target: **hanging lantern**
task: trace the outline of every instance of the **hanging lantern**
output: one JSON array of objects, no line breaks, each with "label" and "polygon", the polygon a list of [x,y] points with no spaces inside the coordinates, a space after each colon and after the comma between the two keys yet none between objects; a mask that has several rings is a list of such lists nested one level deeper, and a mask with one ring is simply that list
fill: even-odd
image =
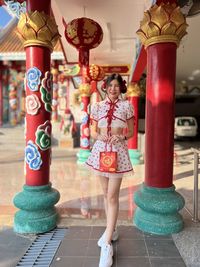
[{"label": "hanging lantern", "polygon": [[87,70],[87,73],[86,74],[89,80],[90,80],[91,90],[92,93],[97,92],[98,92],[97,86],[97,82],[103,80],[105,76],[105,73],[103,68],[97,65],[93,64],[92,65],[91,64]]},{"label": "hanging lantern", "polygon": [[93,64],[91,65],[90,65],[87,71],[87,75],[90,80],[93,81],[100,81],[104,79],[105,75],[104,69],[100,66]]},{"label": "hanging lantern", "polygon": [[68,42],[79,50],[79,60],[80,64],[87,65],[89,64],[89,50],[97,47],[101,42],[103,38],[103,33],[102,29],[99,24],[95,21],[91,19],[84,17],[80,18],[78,18],[73,20],[67,24],[66,23],[63,18],[63,23],[65,27],[65,36]]}]

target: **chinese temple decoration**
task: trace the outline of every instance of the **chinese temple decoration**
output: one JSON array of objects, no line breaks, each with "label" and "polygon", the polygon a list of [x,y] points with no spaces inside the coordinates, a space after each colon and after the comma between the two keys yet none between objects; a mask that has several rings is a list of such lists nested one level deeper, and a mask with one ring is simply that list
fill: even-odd
[{"label": "chinese temple decoration", "polygon": [[22,40],[26,55],[26,68],[25,85],[27,98],[26,103],[27,112],[25,117],[26,121],[25,129],[26,135],[25,160],[26,164],[26,169],[25,184],[22,191],[15,196],[14,201],[15,206],[20,210],[15,214],[14,223],[14,228],[17,233],[28,233],[37,234],[47,232],[55,228],[57,224],[58,215],[54,206],[58,201],[60,196],[58,191],[52,188],[50,180],[51,144],[51,103],[53,87],[53,78],[50,72],[51,64],[51,53],[60,36],[58,32],[58,29],[51,11],[51,0],[37,1],[27,0],[27,13],[21,14],[17,28]]},{"label": "chinese temple decoration", "polygon": [[91,88],[91,92],[93,93],[97,93],[97,102],[99,98],[99,95],[97,87],[97,82],[103,80],[105,76],[105,74],[104,69],[100,66],[93,64],[92,65],[91,64],[87,70],[87,75],[90,80]]},{"label": "chinese temple decoration", "polygon": [[82,97],[84,96],[88,96],[88,98],[91,94],[91,88],[90,84],[84,83],[86,84],[81,84],[79,87],[79,92]]},{"label": "chinese temple decoration", "polygon": [[11,125],[16,125],[18,120],[17,117],[18,102],[17,95],[17,87],[15,85],[11,84],[10,83],[9,90],[9,97],[10,113],[10,121]]},{"label": "chinese temple decoration", "polygon": [[80,68],[79,64],[74,64],[72,65],[65,65],[59,66],[59,70],[63,72],[66,77],[70,77],[75,76],[80,74]]},{"label": "chinese temple decoration", "polygon": [[[88,112],[90,103],[90,98],[92,91],[91,92],[90,80],[87,76],[87,72],[89,67],[89,50],[97,47],[102,41],[103,37],[103,33],[102,29],[99,24],[95,21],[85,17],[81,17],[83,18],[78,18],[70,21],[67,25],[63,18],[63,23],[65,27],[65,36],[67,41],[79,51],[79,64],[81,68],[82,83],[79,87],[79,91],[81,96],[82,112],[82,118],[83,118],[81,126],[81,142],[80,140],[81,148],[80,153],[78,153],[79,157],[78,163],[82,163],[85,162],[90,152],[90,145],[89,122],[89,116]],[[87,120],[84,119],[87,118]]]},{"label": "chinese temple decoration", "polygon": [[[79,64],[72,64],[74,65],[68,64],[63,65],[59,66],[59,71],[63,72],[59,75],[59,80],[62,84],[64,80],[65,82],[66,80],[66,109],[69,109],[70,103],[69,104],[70,92],[69,87],[70,81],[72,77],[77,76],[81,74],[81,69]],[[75,90],[76,93],[79,90]]]},{"label": "chinese temple decoration", "polygon": [[21,14],[26,12],[26,1],[21,1],[17,0],[19,1],[11,0],[0,0],[0,6],[3,1],[4,3],[7,7],[9,11],[13,14],[19,19],[19,18]]},{"label": "chinese temple decoration", "polygon": [[59,73],[57,69],[53,68],[51,72],[53,76],[53,91],[52,108],[52,121],[57,121],[58,119],[58,73]]},{"label": "chinese temple decoration", "polygon": [[140,96],[141,92],[139,85],[136,83],[130,83],[127,89],[127,97],[129,97]]},{"label": "chinese temple decoration", "polygon": [[62,85],[66,79],[66,75],[65,77],[64,73],[60,73],[58,76],[58,80]]},{"label": "chinese temple decoration", "polygon": [[30,140],[30,142],[29,140],[25,149],[25,160],[29,167],[31,169],[35,171],[35,170],[39,170],[41,165],[42,165],[42,160],[41,155],[39,151],[37,146]]},{"label": "chinese temple decoration", "polygon": [[90,80],[95,81],[100,81],[104,79],[105,75],[104,69],[100,66],[93,64],[91,65],[90,65],[87,72],[87,76],[88,76]]},{"label": "chinese temple decoration", "polygon": [[30,94],[32,95],[28,95],[26,98],[26,110],[27,114],[32,115],[36,115],[38,112],[41,106],[41,103],[37,95],[35,94]]},{"label": "chinese temple decoration", "polygon": [[53,48],[57,42],[60,37],[59,33],[58,32],[58,28],[53,17],[48,15],[44,12],[34,11],[35,12],[24,13],[26,14],[21,14],[18,25],[18,31],[20,36],[23,40],[24,44],[24,47],[33,46],[31,45],[37,46],[41,46],[46,47],[50,49],[50,51],[53,51]]},{"label": "chinese temple decoration", "polygon": [[101,42],[103,38],[103,33],[102,29],[99,24],[95,21],[91,19],[84,17],[80,18],[77,18],[66,24],[66,23],[63,18],[63,23],[65,27],[65,36],[68,42],[73,46],[79,50],[79,63],[84,65],[88,65],[89,63],[89,50],[97,47]]},{"label": "chinese temple decoration", "polygon": [[52,129],[50,121],[47,121],[43,124],[38,126],[38,127],[35,134],[36,138],[36,143],[40,149],[44,151],[50,148],[51,146],[51,129]]},{"label": "chinese temple decoration", "polygon": [[35,92],[33,91],[38,91],[40,83],[40,78],[42,74],[40,70],[36,67],[31,67],[33,68],[28,69],[26,77],[27,83],[28,88],[32,91]]},{"label": "chinese temple decoration", "polygon": [[154,5],[148,10],[144,13],[144,17],[140,24],[140,29],[136,32],[139,36],[141,41],[144,45],[146,47],[153,44],[170,42],[174,43],[178,46],[183,36],[186,35],[186,31],[187,25],[185,17],[181,12],[180,7],[175,4],[166,4],[162,3],[159,5]]},{"label": "chinese temple decoration", "polygon": [[9,90],[9,102],[11,110],[16,110],[18,105],[16,104],[18,103],[17,96],[17,90],[16,86],[15,86],[11,84],[10,83]]},{"label": "chinese temple decoration", "polygon": [[[29,90],[26,99],[26,111],[27,115],[35,116],[40,115],[43,109],[50,113],[51,113],[51,93],[53,85],[53,75],[48,71],[44,72],[44,77],[45,78],[41,79],[42,73],[37,67],[32,67],[27,70],[26,75],[25,84]],[[35,140],[32,138],[27,141],[27,145],[25,151],[25,159],[30,169],[35,170],[39,170],[42,165],[42,159],[40,151],[45,151],[51,148],[51,129],[52,129],[50,121],[46,120],[43,124],[39,124],[35,132]]]},{"label": "chinese temple decoration", "polygon": [[[146,97],[145,120],[145,177],[144,182],[140,189],[134,193],[134,202],[137,206],[134,215],[134,223],[141,231],[162,235],[177,233],[183,229],[183,220],[179,212],[184,206],[184,198],[176,191],[173,182],[174,137],[175,96],[176,74],[176,68],[177,48],[182,38],[186,33],[187,24],[185,18],[180,9],[176,4],[170,3],[162,3],[159,5],[153,5],[149,10],[144,13],[144,17],[141,23],[140,28],[137,32],[142,42],[146,49],[147,63]],[[166,200],[169,201],[166,206]],[[169,217],[170,219],[170,227],[169,224]],[[131,97],[135,99],[138,97]]]},{"label": "chinese temple decoration", "polygon": [[48,70],[45,74],[45,76],[42,80],[42,84],[40,88],[41,98],[41,99],[44,104],[45,109],[47,112],[51,112],[52,111],[51,102],[52,98],[51,96],[51,92],[53,85],[53,76]]}]

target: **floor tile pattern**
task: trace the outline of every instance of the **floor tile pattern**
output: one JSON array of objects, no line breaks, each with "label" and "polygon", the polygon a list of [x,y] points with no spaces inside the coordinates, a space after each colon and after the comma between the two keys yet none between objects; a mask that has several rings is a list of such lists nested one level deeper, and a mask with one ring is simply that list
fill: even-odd
[{"label": "floor tile pattern", "polygon": [[[113,243],[114,251],[114,258],[112,267],[170,267],[174,266],[179,267],[184,267],[186,266],[175,245],[171,236],[160,236],[143,233],[133,226],[119,226],[118,231],[120,236],[118,241]],[[57,252],[50,267],[98,267],[99,261],[100,249],[97,245],[97,240],[101,235],[105,228],[101,226],[88,226],[84,227],[80,226],[73,226],[68,228],[65,236]]]}]

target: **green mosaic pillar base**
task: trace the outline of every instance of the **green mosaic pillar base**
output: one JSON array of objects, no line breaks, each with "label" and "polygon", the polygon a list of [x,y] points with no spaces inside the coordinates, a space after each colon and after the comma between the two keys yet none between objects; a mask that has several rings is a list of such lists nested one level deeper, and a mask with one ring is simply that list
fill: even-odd
[{"label": "green mosaic pillar base", "polygon": [[79,164],[84,164],[88,158],[90,154],[90,150],[82,149],[81,148],[77,154],[78,159],[77,162]]},{"label": "green mosaic pillar base", "polygon": [[136,192],[134,196],[134,200],[137,206],[138,206],[135,212],[133,221],[137,227],[141,230],[145,232],[161,235],[166,235],[180,232],[183,228],[183,221],[182,216],[177,212],[184,207],[185,202],[183,197],[175,191],[175,186],[168,188],[160,188],[148,187],[143,184],[140,190]]},{"label": "green mosaic pillar base", "polygon": [[129,149],[128,152],[129,150],[129,154],[131,162],[133,165],[138,165],[143,163],[143,160],[141,160],[142,155],[140,151],[135,149]]},{"label": "green mosaic pillar base", "polygon": [[54,206],[59,200],[60,196],[59,192],[51,187],[51,184],[41,186],[31,186],[23,185],[23,191],[19,193],[15,196],[13,201],[15,206],[20,209],[15,215],[14,220],[14,231],[18,233],[37,234],[46,232],[51,230],[55,228],[57,224],[58,215]]}]

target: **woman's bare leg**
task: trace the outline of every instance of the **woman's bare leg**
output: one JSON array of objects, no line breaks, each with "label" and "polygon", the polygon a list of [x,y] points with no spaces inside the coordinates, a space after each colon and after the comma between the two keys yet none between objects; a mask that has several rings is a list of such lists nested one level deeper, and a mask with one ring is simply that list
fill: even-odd
[{"label": "woman's bare leg", "polygon": [[108,207],[107,214],[107,218],[106,237],[106,243],[108,243],[110,244],[112,239],[112,235],[114,230],[115,229],[118,216],[119,206],[119,195],[122,178],[109,178],[107,196],[107,203]]},{"label": "woman's bare leg", "polygon": [[103,176],[99,176],[99,178],[103,192],[104,198],[104,203],[106,218],[106,222],[107,220],[107,213],[108,205],[107,200],[108,184],[109,180],[108,178]]}]

